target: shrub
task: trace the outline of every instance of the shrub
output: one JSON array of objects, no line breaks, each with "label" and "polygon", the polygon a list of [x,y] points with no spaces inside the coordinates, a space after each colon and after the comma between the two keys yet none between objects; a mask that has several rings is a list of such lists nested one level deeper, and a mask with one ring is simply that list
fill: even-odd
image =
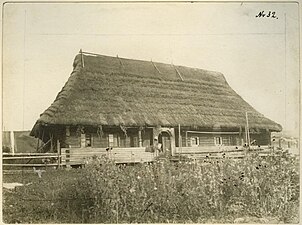
[{"label": "shrub", "polygon": [[50,173],[42,180],[37,181],[31,186],[25,186],[21,188],[20,196],[34,195],[38,199],[52,199],[52,204],[43,202],[37,208],[29,212],[28,207],[29,202],[22,201],[22,209],[25,217],[21,222],[36,222],[47,221],[67,223],[201,223],[210,221],[219,222],[233,222],[237,217],[264,218],[276,218],[283,223],[296,222],[299,199],[299,171],[297,160],[287,153],[279,153],[265,157],[261,157],[256,154],[249,154],[246,158],[238,160],[234,159],[223,159],[215,160],[206,159],[202,161],[181,161],[175,164],[167,159],[159,159],[153,163],[144,163],[136,165],[117,165],[105,158],[97,158],[91,159],[84,169],[69,171],[59,171]]},{"label": "shrub", "polygon": [[2,146],[2,152],[5,153],[10,153],[11,149],[9,146],[4,146],[6,145]]},{"label": "shrub", "polygon": [[113,223],[118,222],[154,222],[158,223],[167,222],[196,222],[212,218],[234,218],[242,216],[250,216],[263,217],[270,216],[277,217],[284,222],[289,221],[293,216],[292,206],[298,202],[299,194],[299,182],[298,169],[294,158],[288,154],[280,154],[263,158],[255,153],[242,160],[227,159],[221,160],[208,160],[201,162],[187,162],[173,163],[167,160],[159,160],[152,164],[142,164],[135,166],[118,166],[104,158],[96,159],[84,169],[89,196],[93,201],[89,209],[91,222]]}]

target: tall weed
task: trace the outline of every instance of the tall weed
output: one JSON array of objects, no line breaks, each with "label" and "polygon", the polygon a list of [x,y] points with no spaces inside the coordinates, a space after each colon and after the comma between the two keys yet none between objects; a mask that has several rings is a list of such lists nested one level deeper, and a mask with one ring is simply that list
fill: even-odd
[{"label": "tall weed", "polygon": [[266,157],[261,157],[256,154],[249,154],[245,159],[206,159],[199,161],[181,161],[176,163],[166,159],[157,160],[153,163],[143,163],[135,165],[117,165],[106,158],[97,158],[91,159],[84,169],[69,171],[60,170],[47,173],[31,185],[18,188],[15,192],[4,194],[5,199],[3,215],[6,222],[39,223],[43,222],[68,223],[202,223],[210,221],[219,222],[232,222],[239,217],[277,218],[279,222],[290,223],[297,222],[299,201],[299,166],[296,158],[286,153],[276,153]]}]

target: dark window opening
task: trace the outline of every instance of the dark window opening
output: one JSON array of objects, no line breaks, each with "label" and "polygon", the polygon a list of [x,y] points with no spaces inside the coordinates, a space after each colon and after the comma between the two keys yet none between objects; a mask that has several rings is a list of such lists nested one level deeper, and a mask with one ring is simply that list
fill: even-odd
[{"label": "dark window opening", "polygon": [[91,134],[85,134],[85,147],[91,147],[92,145]]}]

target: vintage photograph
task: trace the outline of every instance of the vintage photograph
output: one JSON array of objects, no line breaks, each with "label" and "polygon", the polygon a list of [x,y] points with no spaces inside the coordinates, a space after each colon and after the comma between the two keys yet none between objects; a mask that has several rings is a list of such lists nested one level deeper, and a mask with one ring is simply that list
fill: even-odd
[{"label": "vintage photograph", "polygon": [[26,224],[99,223],[178,223],[221,224],[225,223],[244,224],[299,224],[300,173],[299,158],[300,59],[299,6],[297,2],[132,2],[8,2],[2,6],[2,222]]}]

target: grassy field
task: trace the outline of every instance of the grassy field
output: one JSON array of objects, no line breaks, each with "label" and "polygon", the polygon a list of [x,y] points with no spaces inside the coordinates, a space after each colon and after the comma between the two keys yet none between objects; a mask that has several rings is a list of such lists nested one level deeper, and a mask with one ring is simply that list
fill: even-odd
[{"label": "grassy field", "polygon": [[133,166],[118,166],[104,158],[93,159],[84,169],[60,170],[50,170],[43,173],[41,178],[34,174],[5,175],[3,182],[21,182],[27,185],[11,190],[3,190],[3,220],[7,223],[235,223],[298,223],[299,193],[299,166],[295,158],[285,153],[275,156],[263,158],[253,155],[241,160],[224,159],[220,160],[206,160],[199,162],[186,162],[172,163],[168,160],[159,160],[152,164],[140,164]]}]

